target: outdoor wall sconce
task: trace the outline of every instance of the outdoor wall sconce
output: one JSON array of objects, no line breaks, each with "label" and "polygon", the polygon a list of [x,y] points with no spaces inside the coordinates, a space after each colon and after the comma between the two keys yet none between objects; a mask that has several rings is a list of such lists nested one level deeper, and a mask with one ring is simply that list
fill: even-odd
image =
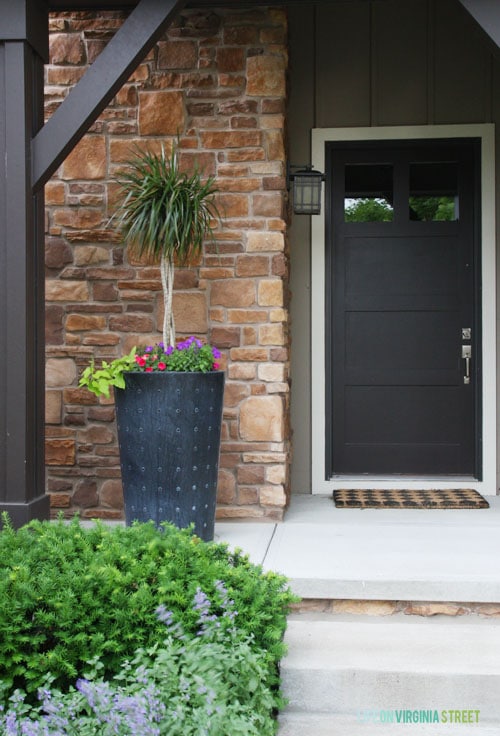
[{"label": "outdoor wall sconce", "polygon": [[[295,214],[316,215],[321,213],[321,207],[322,183],[325,179],[325,175],[322,173],[313,169],[311,165],[299,166],[288,164],[287,169],[287,187],[290,191],[290,186],[293,181],[293,211]],[[297,169],[294,173],[291,169]]]}]

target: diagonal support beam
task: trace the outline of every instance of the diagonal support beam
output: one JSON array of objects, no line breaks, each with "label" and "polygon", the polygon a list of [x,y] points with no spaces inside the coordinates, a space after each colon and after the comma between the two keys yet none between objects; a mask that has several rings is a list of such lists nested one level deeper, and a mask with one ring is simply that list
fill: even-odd
[{"label": "diagonal support beam", "polygon": [[500,4],[499,0],[459,0],[470,14],[495,43],[497,47],[500,47]]},{"label": "diagonal support beam", "polygon": [[39,190],[47,181],[133,72],[142,58],[146,55],[186,3],[186,0],[141,0],[137,6],[60,106],[32,140],[32,182],[34,191]]}]

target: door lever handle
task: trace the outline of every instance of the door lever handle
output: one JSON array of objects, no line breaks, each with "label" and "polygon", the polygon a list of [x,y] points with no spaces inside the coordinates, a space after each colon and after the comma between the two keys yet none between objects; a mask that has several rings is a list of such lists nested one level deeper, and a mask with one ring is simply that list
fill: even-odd
[{"label": "door lever handle", "polygon": [[470,364],[472,356],[471,345],[462,345],[462,357],[465,361],[465,367],[464,384],[470,384]]}]

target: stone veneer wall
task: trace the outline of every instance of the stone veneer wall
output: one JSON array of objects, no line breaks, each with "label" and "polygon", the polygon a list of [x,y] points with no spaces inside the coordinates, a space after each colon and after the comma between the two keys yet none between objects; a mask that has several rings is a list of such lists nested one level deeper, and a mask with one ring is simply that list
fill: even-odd
[{"label": "stone veneer wall", "polygon": [[[77,386],[79,375],[91,357],[110,360],[136,344],[160,339],[162,300],[158,268],[129,261],[117,234],[107,227],[116,192],[114,177],[135,143],[157,149],[180,137],[181,165],[189,169],[196,162],[217,178],[223,223],[197,265],[176,271],[175,311],[178,337],[196,334],[221,348],[227,377],[219,490],[219,517],[281,518],[287,500],[289,451],[288,392],[289,362],[287,264],[285,229],[285,176],[284,125],[286,64],[286,16],[281,9],[266,8],[250,11],[186,11],[142,63],[46,187],[46,423],[47,486],[53,510],[80,511],[83,517],[121,518],[122,498],[113,402],[97,399]],[[50,115],[124,20],[119,12],[73,12],[51,16],[50,64],[46,67],[46,112]]]}]

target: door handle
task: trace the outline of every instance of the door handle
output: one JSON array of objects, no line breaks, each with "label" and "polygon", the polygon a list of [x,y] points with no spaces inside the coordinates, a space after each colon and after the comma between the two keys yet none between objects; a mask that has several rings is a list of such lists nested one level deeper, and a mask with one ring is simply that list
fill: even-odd
[{"label": "door handle", "polygon": [[464,384],[470,384],[470,364],[472,356],[471,345],[462,345],[462,357],[465,361],[465,367]]}]

